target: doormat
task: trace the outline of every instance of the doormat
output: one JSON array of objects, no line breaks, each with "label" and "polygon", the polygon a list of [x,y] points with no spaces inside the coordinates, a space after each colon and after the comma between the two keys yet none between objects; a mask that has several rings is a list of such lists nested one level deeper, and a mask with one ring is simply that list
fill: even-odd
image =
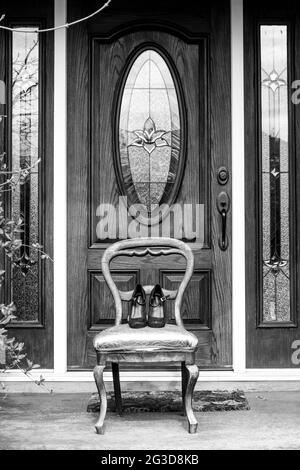
[{"label": "doormat", "polygon": [[[131,392],[122,392],[122,397],[123,413],[154,412],[177,412],[182,411],[182,400],[180,391],[140,392]],[[249,410],[250,407],[244,392],[240,390],[228,391],[206,391],[195,391],[193,397],[193,410],[197,412],[222,411],[230,411]],[[100,408],[100,402],[98,394],[94,393],[89,400],[87,408],[87,412],[97,412]],[[108,402],[108,411],[116,411],[113,391],[107,394]]]}]

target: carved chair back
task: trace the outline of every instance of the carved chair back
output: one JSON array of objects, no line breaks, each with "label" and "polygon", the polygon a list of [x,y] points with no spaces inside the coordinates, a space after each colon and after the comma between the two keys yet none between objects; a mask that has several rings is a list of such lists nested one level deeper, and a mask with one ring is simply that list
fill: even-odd
[{"label": "carved chair back", "polygon": [[[189,246],[182,241],[176,239],[170,238],[148,237],[150,238],[139,238],[123,240],[115,243],[108,247],[104,253],[102,259],[102,273],[113,296],[116,310],[115,325],[120,325],[122,321],[122,301],[130,301],[133,291],[120,291],[113,280],[110,268],[110,264],[113,259],[120,256],[139,257],[143,257],[147,255],[156,256],[179,255],[185,258],[186,262],[186,266],[185,273],[177,290],[167,290],[163,288],[163,293],[171,300],[175,300],[175,321],[178,326],[183,326],[181,315],[181,307],[183,295],[193,273],[194,261],[194,256]],[[154,286],[143,286],[146,294],[150,294]]]}]

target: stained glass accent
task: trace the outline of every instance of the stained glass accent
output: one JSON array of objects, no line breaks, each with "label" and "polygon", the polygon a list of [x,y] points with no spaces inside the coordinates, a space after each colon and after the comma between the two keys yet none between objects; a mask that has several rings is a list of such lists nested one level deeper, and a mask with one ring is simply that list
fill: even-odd
[{"label": "stained glass accent", "polygon": [[172,190],[177,174],[180,155],[181,141],[181,128],[178,97],[174,82],[169,68],[163,57],[154,50],[145,50],[137,57],[129,71],[122,95],[119,120],[119,143],[122,173],[127,195],[132,203],[142,204],[149,213],[167,198]]},{"label": "stained glass accent", "polygon": [[263,322],[282,322],[290,320],[290,271],[289,216],[289,150],[288,123],[287,46],[287,26],[281,25],[262,25],[260,29],[261,79],[261,143],[262,227],[262,247],[263,309]]},{"label": "stained glass accent", "polygon": [[[39,269],[37,255],[30,251],[29,245],[39,242],[39,167],[36,163],[39,157],[39,46],[38,33],[29,33],[13,32],[12,37],[12,137],[12,170],[18,182],[18,169],[31,168],[30,174],[24,184],[18,184],[12,192],[11,208],[13,217],[17,219],[21,217],[23,221],[23,232],[20,236],[25,247],[21,249],[19,263],[19,267],[12,267],[12,297],[17,309],[17,321],[34,321],[38,319],[39,309]],[[25,277],[26,266],[30,254],[33,262]],[[37,27],[21,28],[31,31]],[[23,274],[20,266],[23,267]]]}]

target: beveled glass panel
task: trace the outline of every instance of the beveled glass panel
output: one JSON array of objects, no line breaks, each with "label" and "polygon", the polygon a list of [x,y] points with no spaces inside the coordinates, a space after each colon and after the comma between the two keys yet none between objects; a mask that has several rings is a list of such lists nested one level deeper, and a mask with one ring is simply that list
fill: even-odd
[{"label": "beveled glass panel", "polygon": [[[12,82],[11,86],[12,92],[12,132],[11,157],[12,170],[17,183],[16,188],[12,191],[11,206],[12,216],[16,219],[23,218],[23,233],[19,234],[24,246],[20,249],[18,264],[12,268],[12,283],[11,287],[12,297],[17,309],[17,321],[37,321],[39,313],[39,270],[37,253],[30,251],[30,244],[39,243],[39,166],[36,162],[39,158],[39,45],[38,34],[31,32],[38,27],[21,27],[22,30],[28,29],[28,33],[17,32],[18,27],[12,34]],[[31,168],[30,173],[22,185],[18,177],[19,169]],[[26,267],[29,256],[33,261],[30,266]]]},{"label": "beveled glass panel", "polygon": [[170,186],[175,183],[179,163],[181,143],[181,128],[178,97],[173,78],[168,65],[162,56],[154,50],[145,50],[136,58],[129,71],[121,99],[119,122],[119,145],[122,175],[125,189],[131,203],[138,203],[143,205],[149,214],[162,202],[165,195],[170,193]]},{"label": "beveled glass panel", "polygon": [[290,261],[289,222],[289,153],[288,120],[287,55],[287,25],[262,25],[260,29],[261,88],[261,173],[262,198],[261,203],[262,225],[263,287],[263,322],[283,322],[290,321]]}]

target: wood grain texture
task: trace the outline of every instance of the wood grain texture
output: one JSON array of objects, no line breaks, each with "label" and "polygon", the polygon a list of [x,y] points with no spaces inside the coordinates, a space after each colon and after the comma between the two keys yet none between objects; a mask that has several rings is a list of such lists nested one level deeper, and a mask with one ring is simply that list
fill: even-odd
[{"label": "wood grain texture", "polygon": [[[209,271],[194,271],[192,278],[185,292],[181,309],[181,314],[184,325],[189,328],[210,329],[211,327],[211,300],[210,296],[211,284],[211,277]],[[167,289],[176,289],[178,286],[183,276],[183,272],[177,272],[171,269],[170,271],[164,270],[160,271],[160,284],[164,286]],[[169,322],[174,322],[174,306],[173,302],[167,301],[165,307],[167,318]]]},{"label": "wood grain texture", "polygon": [[[86,254],[88,243],[88,216],[89,212],[88,199],[89,189],[88,185],[89,157],[89,84],[88,70],[89,56],[89,46],[84,23],[68,29],[67,48],[67,104],[68,131],[67,148],[67,174],[68,180],[67,184],[68,204],[67,216],[68,222],[68,249],[67,260],[69,268],[68,283],[68,364],[81,365],[86,347],[86,333],[88,326],[88,268]],[[84,16],[85,7],[81,1],[73,1],[70,5],[68,1],[68,21]]]},{"label": "wood grain texture", "polygon": [[230,7],[229,2],[225,2],[212,2],[211,13],[210,73],[210,85],[209,89],[210,97],[210,152],[211,160],[210,164],[211,224],[211,238],[213,273],[212,288],[212,335],[210,349],[212,360],[222,364],[232,364],[231,336],[232,330],[232,286],[231,265],[232,247],[231,224],[231,210],[227,216],[227,234],[229,238],[229,248],[225,251],[221,251],[217,243],[221,232],[221,217],[217,210],[216,201],[217,196],[221,190],[225,190],[231,199],[231,177],[226,185],[222,187],[217,184],[216,171],[220,166],[226,166],[231,174],[231,108],[230,101],[231,91],[230,68],[230,49],[228,41],[230,37],[230,26],[229,15]]},{"label": "wood grain texture", "polygon": [[[88,271],[99,273],[101,258],[109,243],[97,240],[95,228],[97,223],[96,210],[101,202],[117,204],[119,195],[113,160],[113,128],[115,92],[129,56],[136,47],[145,42],[156,43],[165,50],[175,64],[182,87],[186,111],[187,133],[187,156],[183,179],[176,203],[201,203],[205,205],[205,248],[201,250],[196,243],[190,243],[195,259],[195,277],[191,283],[189,296],[184,301],[185,316],[201,323],[186,325],[199,337],[198,365],[210,368],[231,368],[231,246],[226,253],[219,250],[218,241],[221,229],[220,215],[215,207],[218,190],[225,189],[217,186],[216,173],[218,166],[225,165],[231,170],[230,107],[230,1],[201,4],[189,1],[178,6],[172,2],[155,2],[150,5],[134,2],[125,8],[124,2],[115,0],[100,18],[69,30],[68,35],[68,226],[68,262],[70,267],[68,285],[68,336],[77,340],[69,342],[68,363],[70,369],[84,369],[94,366],[94,353],[92,345],[93,331],[88,331],[89,306],[98,304],[99,292],[89,296],[88,283]],[[184,269],[184,262],[175,254],[163,260],[148,256],[144,259],[119,259],[112,262],[111,268],[119,273],[138,270],[140,282],[144,285],[152,285],[160,281],[160,272],[168,272],[172,283],[176,284],[178,273]],[[82,2],[75,0],[68,3],[68,20],[84,15],[96,6],[96,1]],[[229,213],[228,234],[231,243],[231,217]],[[231,197],[231,178],[225,188]],[[103,322],[96,326],[103,329],[108,325]],[[191,308],[198,314],[190,313]]]},{"label": "wood grain texture", "polygon": [[[291,357],[293,352],[292,345],[294,341],[299,339],[299,326],[291,328],[283,327],[272,328],[259,326],[261,316],[260,303],[262,292],[262,287],[259,281],[258,269],[260,265],[259,229],[260,211],[258,198],[260,181],[258,169],[259,165],[259,134],[258,115],[259,111],[257,103],[258,90],[257,55],[258,54],[257,29],[259,23],[289,24],[289,41],[290,45],[289,78],[292,82],[299,77],[300,69],[299,51],[300,39],[299,3],[292,0],[287,0],[283,5],[282,2],[265,0],[252,2],[247,0],[244,4],[244,17],[245,45],[244,49],[245,91],[245,184],[247,207],[245,213],[246,235],[246,303],[247,335],[246,340],[247,368],[287,368],[300,367],[292,363]],[[299,323],[299,273],[300,239],[298,235],[300,228],[300,210],[299,205],[300,171],[298,155],[300,148],[299,132],[300,128],[300,113],[299,106],[290,105],[289,123],[290,163],[289,161],[291,176],[290,180],[291,242],[291,268],[293,273],[292,292],[292,312],[295,317],[297,326]]]},{"label": "wood grain texture", "polygon": [[[41,162],[38,169],[41,174],[40,185],[39,211],[40,237],[39,243],[41,243],[45,252],[53,258],[53,115],[54,71],[54,40],[53,33],[49,33],[41,38],[40,56],[40,114],[39,119],[41,124],[40,131],[40,152]],[[40,308],[39,321],[36,327],[25,322],[14,325],[8,325],[9,336],[14,336],[17,340],[25,343],[27,353],[29,358],[43,367],[51,369],[53,365],[53,264],[49,261],[43,261],[40,268],[41,278]],[[16,23],[24,25],[34,23],[41,24],[45,27],[52,27],[54,20],[54,1],[40,2],[33,0],[12,3],[5,0],[0,4],[6,15],[4,24]],[[8,78],[9,56],[8,58],[9,42],[11,37],[10,33],[1,31],[0,42],[0,80]],[[2,144],[4,136],[5,150],[9,153],[9,145],[10,139],[2,134],[0,137]],[[11,109],[8,95],[6,113],[11,117]],[[6,130],[1,127],[0,132],[10,131],[9,126]],[[9,287],[5,293],[10,296]],[[4,108],[1,105],[1,113]]]}]

